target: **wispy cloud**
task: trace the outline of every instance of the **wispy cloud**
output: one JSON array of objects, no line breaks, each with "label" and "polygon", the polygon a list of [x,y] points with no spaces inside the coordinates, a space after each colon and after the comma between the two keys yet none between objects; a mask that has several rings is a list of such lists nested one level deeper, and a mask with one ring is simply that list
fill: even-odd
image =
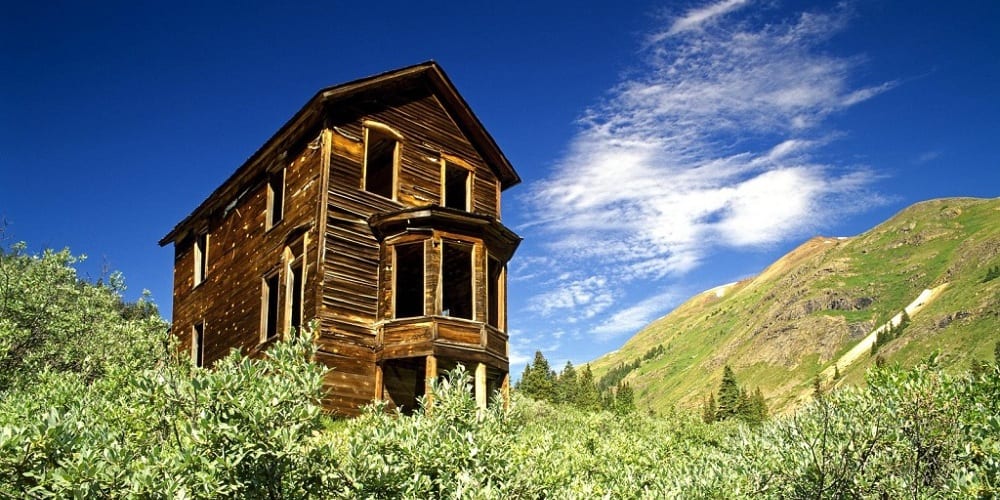
[{"label": "wispy cloud", "polygon": [[[551,260],[572,269],[589,268],[590,277],[555,280],[550,291],[538,294],[534,311],[544,315],[574,310],[585,319],[610,308],[627,283],[681,274],[698,266],[712,247],[751,247],[774,244],[821,226],[834,213],[842,215],[869,208],[879,198],[868,191],[875,177],[868,171],[818,161],[815,154],[837,134],[823,126],[827,117],[893,88],[894,82],[854,85],[851,75],[864,58],[832,56],[819,46],[846,23],[846,13],[801,13],[784,22],[756,25],[741,19],[737,11],[752,8],[745,0],[726,0],[688,11],[670,22],[667,28],[648,37],[643,66],[612,89],[604,101],[583,113],[578,132],[551,175],[529,187],[523,201],[541,215],[524,227],[552,236],[546,250]],[[623,325],[635,323],[656,306],[644,303],[618,312],[594,331],[605,336],[624,332]]]},{"label": "wispy cloud", "polygon": [[593,329],[593,333],[600,339],[606,339],[625,334],[634,333],[661,315],[675,303],[676,297],[672,292],[665,292],[650,297],[632,306],[618,311]]},{"label": "wispy cloud", "polygon": [[747,0],[724,0],[719,2],[695,9],[690,10],[682,16],[676,19],[672,24],[664,36],[669,35],[674,35],[681,32],[698,28],[707,22],[715,18],[725,14],[738,8],[747,2]]}]

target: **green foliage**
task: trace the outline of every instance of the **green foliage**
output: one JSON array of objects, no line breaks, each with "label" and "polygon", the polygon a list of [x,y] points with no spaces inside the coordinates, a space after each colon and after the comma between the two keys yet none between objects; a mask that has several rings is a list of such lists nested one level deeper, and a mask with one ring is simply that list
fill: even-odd
[{"label": "green foliage", "polygon": [[113,366],[128,365],[133,368],[152,366],[157,360],[157,346],[162,343],[167,326],[158,316],[154,306],[146,293],[138,302],[130,304],[123,301],[124,279],[119,273],[112,273],[105,284],[93,284],[79,279],[73,266],[86,257],[75,257],[67,250],[57,251],[46,250],[40,255],[27,254],[25,244],[18,243],[5,250],[0,247],[0,394],[30,387],[37,382],[38,375],[48,371],[79,374],[84,380],[93,380],[103,375]]},{"label": "green foliage", "polygon": [[[164,340],[160,320],[152,315],[138,325],[157,325],[119,338],[121,353],[152,345],[148,362],[105,363],[100,370],[56,370],[63,365],[42,365],[29,385],[11,384],[0,400],[0,498],[120,498],[985,498],[1000,496],[1000,365],[984,364],[976,374],[948,375],[933,358],[912,369],[883,368],[870,371],[867,388],[830,391],[793,414],[750,426],[744,422],[767,416],[761,392],[741,389],[731,368],[724,369],[726,398],[736,417],[707,426],[694,414],[673,413],[658,418],[638,412],[582,411],[573,404],[557,404],[516,395],[509,410],[497,405],[484,410],[475,406],[469,377],[461,367],[432,384],[432,394],[411,417],[385,411],[384,406],[372,405],[359,419],[333,421],[319,410],[323,369],[308,361],[314,352],[309,329],[299,338],[274,345],[262,359],[247,359],[234,352],[207,370],[195,367]],[[633,390],[622,382],[615,392],[615,404],[635,406]],[[568,364],[559,378],[593,382],[588,365],[578,372]],[[121,314],[116,322],[139,321]],[[33,348],[51,349],[44,341]],[[740,415],[761,411],[751,419]]]},{"label": "green foliage", "polygon": [[986,283],[1000,277],[1000,265],[996,265],[998,266],[993,266],[989,268],[986,274],[980,283]]},{"label": "green foliage", "polygon": [[556,376],[555,372],[551,369],[547,360],[540,351],[536,351],[534,358],[531,364],[527,365],[522,376],[514,388],[524,395],[533,398],[553,402],[557,398],[555,390]]}]

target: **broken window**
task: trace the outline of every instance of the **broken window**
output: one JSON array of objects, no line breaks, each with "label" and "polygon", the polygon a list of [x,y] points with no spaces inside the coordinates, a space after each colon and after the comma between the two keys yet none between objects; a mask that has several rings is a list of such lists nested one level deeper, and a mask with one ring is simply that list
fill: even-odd
[{"label": "broken window", "polygon": [[294,329],[297,334],[300,333],[302,324],[303,310],[303,270],[302,259],[300,258],[293,262],[289,269],[288,278],[288,284],[290,297],[288,314],[289,316],[289,326]]},{"label": "broken window", "polygon": [[472,245],[452,242],[447,242],[443,245],[442,268],[442,315],[459,318],[473,319]]},{"label": "broken window", "polygon": [[208,258],[208,233],[197,234],[194,245],[194,286],[196,287],[204,281],[207,272]]},{"label": "broken window", "polygon": [[461,166],[445,161],[444,164],[443,206],[456,209],[469,211],[469,195],[471,180],[471,172],[467,169]]},{"label": "broken window", "polygon": [[204,322],[199,322],[193,326],[192,333],[192,359],[196,367],[204,367]]},{"label": "broken window", "polygon": [[496,328],[500,328],[500,311],[502,310],[500,292],[501,294],[501,280],[503,267],[500,261],[490,256],[487,261],[487,302],[488,306],[487,315],[487,323]]},{"label": "broken window", "polygon": [[388,198],[393,198],[394,193],[395,173],[399,155],[399,139],[387,131],[376,128],[366,128],[366,144],[364,166],[364,190]]},{"label": "broken window", "polygon": [[262,278],[262,295],[261,342],[276,338],[278,331],[279,283],[279,276],[278,271]]},{"label": "broken window", "polygon": [[425,296],[424,279],[424,245],[422,241],[418,243],[404,244],[394,246],[395,256],[394,274],[395,278],[394,294],[395,298],[395,318],[424,316],[424,300]]},{"label": "broken window", "polygon": [[285,171],[284,169],[274,174],[270,177],[267,188],[267,201],[266,228],[269,229],[282,220],[283,216],[283,211],[285,184]]}]

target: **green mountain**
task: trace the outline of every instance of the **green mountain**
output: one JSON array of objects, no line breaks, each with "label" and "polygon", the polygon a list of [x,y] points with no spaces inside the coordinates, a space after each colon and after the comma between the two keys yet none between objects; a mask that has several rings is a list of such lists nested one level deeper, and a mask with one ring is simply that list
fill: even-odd
[{"label": "green mountain", "polygon": [[[725,364],[731,366],[739,383],[750,392],[760,387],[772,412],[787,412],[811,396],[817,375],[825,388],[847,384],[863,384],[866,370],[877,361],[911,366],[936,351],[943,366],[965,370],[976,360],[992,359],[995,344],[1000,340],[1000,279],[995,279],[1000,272],[1000,199],[949,198],[917,203],[861,235],[848,238],[814,237],[772,264],[756,277],[704,291],[641,330],[621,348],[590,363],[596,377],[622,377],[634,390],[640,409],[698,408],[710,393],[717,391]],[[873,355],[872,345],[880,326],[877,354]],[[889,330],[888,321],[905,323]]]}]

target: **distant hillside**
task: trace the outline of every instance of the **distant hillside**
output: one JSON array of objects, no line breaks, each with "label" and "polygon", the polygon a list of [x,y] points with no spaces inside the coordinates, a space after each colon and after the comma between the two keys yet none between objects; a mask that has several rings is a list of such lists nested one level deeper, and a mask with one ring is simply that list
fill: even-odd
[{"label": "distant hillside", "polygon": [[815,237],[778,260],[754,278],[712,289],[695,296],[664,317],[643,328],[620,349],[590,363],[596,377],[627,371],[625,379],[635,391],[638,406],[662,410],[673,406],[695,408],[718,387],[724,365],[731,365],[740,384],[750,390],[761,388],[772,411],[788,411],[811,392],[814,378],[822,372],[825,386],[864,383],[864,373],[875,360],[871,354],[872,332],[909,307],[910,322],[894,339],[879,345],[878,354],[887,362],[908,366],[938,350],[945,365],[966,370],[974,359],[992,359],[993,346],[1000,340],[1000,279],[991,279],[1000,270],[1000,199],[953,198],[928,201],[911,206],[867,232],[852,238]]}]

